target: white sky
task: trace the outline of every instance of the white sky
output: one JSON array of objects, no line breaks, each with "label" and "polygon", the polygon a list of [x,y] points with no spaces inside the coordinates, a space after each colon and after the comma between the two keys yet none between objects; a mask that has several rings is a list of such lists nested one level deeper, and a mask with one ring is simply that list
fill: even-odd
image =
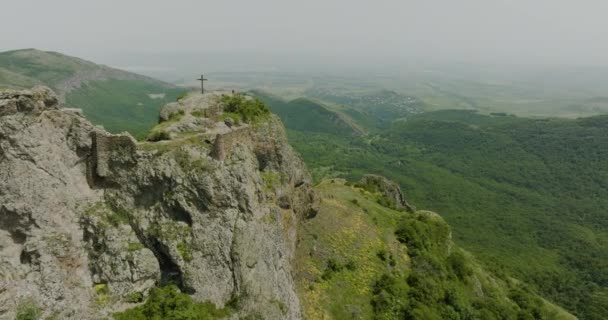
[{"label": "white sky", "polygon": [[164,0],[0,0],[0,51],[33,47],[87,57],[99,53],[144,52],[250,52],[344,56],[365,58],[392,57],[426,57],[436,59],[464,59],[474,61],[586,64],[608,65],[608,1],[604,0],[300,0]]}]

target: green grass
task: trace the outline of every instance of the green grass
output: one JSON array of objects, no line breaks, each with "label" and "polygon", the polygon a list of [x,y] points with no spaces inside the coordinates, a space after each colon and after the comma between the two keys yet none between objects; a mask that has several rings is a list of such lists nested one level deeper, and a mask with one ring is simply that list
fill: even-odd
[{"label": "green grass", "polygon": [[[69,106],[81,108],[88,119],[95,124],[103,125],[109,131],[113,133],[128,131],[137,138],[142,139],[153,126],[157,124],[159,111],[161,107],[167,103],[174,101],[183,90],[179,89],[169,89],[160,85],[136,80],[108,80],[90,82],[81,88],[70,93],[66,99]],[[166,97],[159,99],[152,99],[147,95],[155,93],[164,93]]]},{"label": "green grass", "polygon": [[[296,265],[298,269],[298,285],[305,313],[310,319],[321,319],[329,314],[336,319],[349,319],[354,312],[364,319],[371,319],[373,312],[370,302],[372,297],[371,285],[376,278],[388,269],[388,265],[375,255],[380,250],[391,250],[404,266],[407,261],[405,252],[398,247],[389,227],[397,224],[399,213],[381,207],[372,200],[365,199],[357,190],[325,182],[316,188],[323,197],[322,208],[316,218],[302,223],[299,230],[302,240],[298,250]],[[331,261],[343,266],[351,261],[356,267],[353,271],[343,267],[329,275]],[[362,208],[352,203],[352,198],[371,212],[368,216]],[[378,224],[377,228],[374,223],[374,218]]]},{"label": "green grass", "polygon": [[37,85],[41,84],[41,82],[23,75],[4,69],[0,67],[0,88],[4,89],[9,88],[28,88]]},{"label": "green grass", "polygon": [[14,320],[37,320],[41,318],[43,311],[36,302],[30,299],[21,302],[17,308],[17,313]]},{"label": "green grass", "polygon": [[[34,50],[29,50],[20,50],[4,52],[0,53],[0,68],[8,72],[12,72],[30,80],[27,82],[36,83],[44,83],[52,87],[56,84],[71,77],[78,71],[94,69],[94,65],[81,60],[72,58],[53,52],[45,52]],[[4,79],[7,81],[13,82],[13,79]]]},{"label": "green grass", "polygon": [[108,227],[113,227],[115,228],[121,225],[129,223],[129,213],[122,210],[114,210],[109,206],[102,202],[99,202],[87,208],[84,212],[84,216],[96,216],[100,218],[103,226]]},{"label": "green grass", "polygon": [[265,190],[270,192],[274,190],[276,186],[280,183],[281,177],[279,173],[275,171],[270,170],[262,172],[261,176],[263,181]]},{"label": "green grass", "polygon": [[183,241],[177,244],[176,247],[181,257],[187,262],[191,262],[193,258],[192,256],[192,252],[189,244]]},{"label": "green grass", "polygon": [[127,246],[127,251],[132,252],[138,251],[143,249],[145,248],[141,243],[137,242],[129,242]]},{"label": "green grass", "polygon": [[116,320],[154,320],[158,319],[169,320],[205,320],[220,319],[228,317],[232,311],[225,309],[220,309],[211,303],[207,302],[196,302],[188,295],[180,292],[178,288],[174,285],[170,285],[165,287],[152,289],[150,295],[144,304],[122,312],[114,314],[113,318]]},{"label": "green grass", "polygon": [[451,243],[449,226],[439,217],[427,212],[408,214],[383,207],[377,203],[375,195],[363,189],[346,186],[340,181],[325,180],[315,188],[321,196],[321,210],[315,218],[301,222],[299,233],[301,241],[298,247],[296,260],[297,272],[296,281],[301,298],[305,317],[312,319],[463,319],[471,318],[488,319],[518,319],[534,314],[539,319],[572,319],[570,315],[543,301],[530,289],[507,277],[489,273],[479,266],[470,255]]}]

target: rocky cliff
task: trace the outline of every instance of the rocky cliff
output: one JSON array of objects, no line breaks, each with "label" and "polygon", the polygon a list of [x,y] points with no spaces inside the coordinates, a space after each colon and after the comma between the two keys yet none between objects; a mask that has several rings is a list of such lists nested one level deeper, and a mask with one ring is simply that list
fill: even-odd
[{"label": "rocky cliff", "polygon": [[194,94],[164,108],[157,132],[163,132],[163,141],[138,143],[128,135],[113,135],[93,126],[77,112],[60,108],[53,93],[43,86],[29,90],[0,92],[0,319],[12,319],[20,308],[31,307],[40,310],[44,316],[55,316],[60,319],[100,319],[142,302],[152,287],[173,283],[197,301],[209,301],[221,307],[230,302],[236,310],[232,317],[263,315],[267,319],[301,319],[300,307],[293,280],[292,271],[298,220],[316,215],[315,197],[305,165],[288,144],[280,120],[272,114],[252,124],[223,121],[219,93]]}]

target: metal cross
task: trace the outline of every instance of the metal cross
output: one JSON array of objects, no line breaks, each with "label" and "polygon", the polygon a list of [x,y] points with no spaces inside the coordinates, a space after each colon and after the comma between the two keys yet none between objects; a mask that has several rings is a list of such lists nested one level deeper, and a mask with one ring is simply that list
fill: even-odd
[{"label": "metal cross", "polygon": [[209,79],[205,79],[203,74],[202,74],[200,79],[196,79],[199,81],[201,81],[201,92],[203,95],[205,91],[204,88],[204,81],[206,81]]}]

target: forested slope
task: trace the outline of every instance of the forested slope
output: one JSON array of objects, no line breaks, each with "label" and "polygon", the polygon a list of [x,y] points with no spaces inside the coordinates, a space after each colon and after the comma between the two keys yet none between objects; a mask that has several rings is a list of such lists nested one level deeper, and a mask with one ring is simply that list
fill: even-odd
[{"label": "forested slope", "polygon": [[575,120],[553,119],[530,119],[501,115],[487,116],[468,111],[447,111],[419,114],[406,122],[397,122],[379,134],[360,137],[347,137],[320,132],[303,134],[300,130],[289,130],[291,143],[301,152],[317,178],[339,176],[354,179],[367,172],[380,173],[399,182],[410,199],[421,206],[441,213],[453,229],[455,239],[478,257],[485,266],[499,272],[505,272],[532,284],[545,297],[563,306],[584,319],[603,319],[608,311],[608,181],[608,117],[600,116]]}]

